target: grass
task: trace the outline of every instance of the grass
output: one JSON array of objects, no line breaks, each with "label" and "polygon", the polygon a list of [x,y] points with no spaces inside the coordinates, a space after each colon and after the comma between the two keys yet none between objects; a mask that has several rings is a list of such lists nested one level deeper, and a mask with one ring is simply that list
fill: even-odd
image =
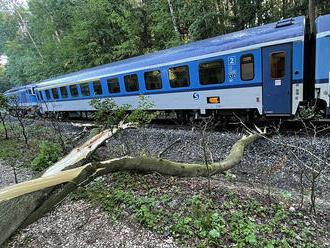
[{"label": "grass", "polygon": [[23,155],[23,153],[21,149],[22,146],[21,145],[17,140],[10,139],[8,140],[0,140],[0,148],[1,146],[0,153],[0,158],[4,160],[16,158],[18,159],[22,157]]},{"label": "grass", "polygon": [[[29,139],[28,145],[25,144],[21,136],[20,138],[21,131],[21,127],[17,124],[11,124],[7,127],[9,134],[9,139],[5,139],[4,128],[2,124],[0,124],[0,159],[4,161],[6,165],[17,166],[17,162],[25,166],[30,167],[35,171],[39,171],[50,165],[49,164],[40,166],[40,161],[36,166],[33,162],[37,157],[41,161],[40,157],[49,160],[49,156],[44,156],[50,154],[53,158],[56,154],[58,160],[60,153],[59,149],[49,149],[46,151],[50,150],[46,155],[45,149],[39,146],[45,143],[40,142],[43,140],[46,142],[47,146],[51,148],[60,146],[54,140],[54,135],[51,133],[49,128],[41,127],[33,125],[27,126],[26,129]],[[54,162],[54,159],[51,160]]]},{"label": "grass", "polygon": [[[164,177],[157,175],[140,175],[132,173],[114,173],[105,179],[101,178],[84,188],[80,188],[72,197],[76,199],[83,199],[108,212],[110,218],[116,221],[129,215],[132,221],[139,223],[144,227],[165,236],[171,236],[184,246],[213,247],[323,247],[318,238],[324,234],[320,227],[311,225],[306,227],[306,214],[300,212],[290,213],[285,206],[270,206],[261,199],[256,199],[224,189],[215,190],[209,195],[204,191],[206,187],[195,186],[204,183],[202,179],[182,179],[174,180],[170,177]],[[193,190],[188,185],[197,180]]]}]

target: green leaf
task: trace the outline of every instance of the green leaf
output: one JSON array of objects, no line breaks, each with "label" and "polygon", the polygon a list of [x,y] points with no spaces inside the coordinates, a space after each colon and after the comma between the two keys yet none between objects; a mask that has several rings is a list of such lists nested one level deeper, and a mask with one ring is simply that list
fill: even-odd
[{"label": "green leaf", "polygon": [[220,233],[215,229],[213,229],[209,232],[209,236],[215,239],[220,237]]},{"label": "green leaf", "polygon": [[245,240],[251,244],[252,244],[256,243],[257,239],[256,241],[256,236],[253,234],[248,235],[245,239]]}]

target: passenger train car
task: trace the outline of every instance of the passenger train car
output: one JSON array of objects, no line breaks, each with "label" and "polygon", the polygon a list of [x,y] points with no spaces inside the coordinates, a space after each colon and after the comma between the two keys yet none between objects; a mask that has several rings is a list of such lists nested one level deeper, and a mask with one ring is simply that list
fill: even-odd
[{"label": "passenger train car", "polygon": [[242,116],[254,117],[286,117],[291,118],[297,115],[301,107],[316,106],[326,115],[330,115],[330,84],[329,80],[330,68],[330,15],[320,16],[316,21],[316,39],[306,31],[305,16],[282,20],[278,22],[212,38],[165,50],[53,78],[28,86],[36,91],[31,90],[31,104],[35,105],[35,99],[43,112],[54,111],[64,113],[91,111],[90,100],[96,98],[113,98],[117,104],[130,104],[132,108],[136,107],[141,94],[149,96],[149,101],[154,104],[153,109],[168,112],[174,111],[178,116],[193,116],[197,118],[204,115],[213,115],[219,119],[234,112]]},{"label": "passenger train car", "polygon": [[36,108],[38,107],[38,102],[35,90],[36,85],[34,84],[30,84],[30,85],[15,87],[5,92],[4,95],[10,99],[10,103],[12,106],[16,106],[21,109],[26,109],[31,107]]}]

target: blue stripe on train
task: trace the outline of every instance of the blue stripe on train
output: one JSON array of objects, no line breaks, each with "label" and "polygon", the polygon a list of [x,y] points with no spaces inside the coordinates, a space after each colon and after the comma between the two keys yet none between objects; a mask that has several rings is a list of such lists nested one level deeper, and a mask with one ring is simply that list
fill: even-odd
[{"label": "blue stripe on train", "polygon": [[163,94],[174,93],[183,92],[202,91],[211,90],[222,89],[243,88],[251,87],[262,86],[262,83],[253,83],[251,84],[242,84],[236,85],[216,86],[210,87],[196,88],[180,89],[176,89],[164,91],[158,91],[150,92],[152,91],[144,92],[132,93],[128,94],[112,95],[95,96],[83,97],[69,98],[63,99],[59,99],[55,101],[45,101],[48,102],[53,102],[70,101],[91,99],[100,98],[107,98],[111,97],[112,98],[130,96],[137,96],[142,94],[145,95]]}]

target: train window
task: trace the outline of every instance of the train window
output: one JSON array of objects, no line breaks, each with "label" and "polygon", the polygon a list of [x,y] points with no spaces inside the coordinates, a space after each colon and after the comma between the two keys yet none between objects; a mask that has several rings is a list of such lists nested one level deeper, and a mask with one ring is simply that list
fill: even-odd
[{"label": "train window", "polygon": [[137,91],[139,90],[139,86],[137,74],[134,74],[130,75],[124,76],[124,80],[126,91],[129,92]]},{"label": "train window", "polygon": [[271,76],[274,80],[275,79],[281,78],[285,76],[285,52],[279,52],[271,54]]},{"label": "train window", "polygon": [[110,93],[120,93],[120,87],[118,78],[111,78],[113,79],[109,79],[107,80],[107,84],[109,92]]},{"label": "train window", "polygon": [[41,101],[44,101],[43,96],[41,91],[38,91],[39,95],[38,93],[39,96]]},{"label": "train window", "polygon": [[145,72],[144,74],[146,89],[149,90],[161,89],[162,87],[162,83],[161,74],[159,70],[154,70],[156,71]]},{"label": "train window", "polygon": [[98,81],[93,81],[93,87],[95,96],[96,95],[102,95],[103,93],[103,92],[100,80],[96,80]]},{"label": "train window", "polygon": [[78,97],[78,92],[77,85],[71,85],[69,86],[70,92],[72,97]]},{"label": "train window", "polygon": [[59,94],[57,88],[52,88],[51,91],[52,89],[53,98],[55,99],[59,99]]},{"label": "train window", "polygon": [[240,60],[240,64],[241,80],[246,81],[248,81],[254,79],[254,57],[252,54],[249,54],[241,56]]},{"label": "train window", "polygon": [[169,74],[170,85],[172,88],[187,87],[190,85],[190,81],[189,70],[188,66],[182,66],[178,67],[175,67],[171,68],[168,70]]},{"label": "train window", "polygon": [[67,89],[64,85],[63,87],[60,87],[61,97],[64,98],[68,98],[68,94]]},{"label": "train window", "polygon": [[224,61],[222,60],[217,60],[208,62],[204,63],[199,64],[199,74],[200,84],[202,85],[217,84],[224,83],[225,79],[225,74]]},{"label": "train window", "polygon": [[45,90],[45,94],[48,101],[49,100],[51,99],[50,94],[50,90]]},{"label": "train window", "polygon": [[90,96],[90,92],[89,85],[86,81],[86,83],[81,83],[80,85],[82,96]]}]

